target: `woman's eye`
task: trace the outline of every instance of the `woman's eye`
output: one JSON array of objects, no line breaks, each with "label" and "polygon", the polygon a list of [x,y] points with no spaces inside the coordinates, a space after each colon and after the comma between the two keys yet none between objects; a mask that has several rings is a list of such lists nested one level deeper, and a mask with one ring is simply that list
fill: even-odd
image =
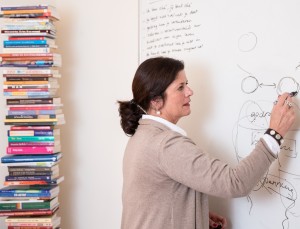
[{"label": "woman's eye", "polygon": [[181,85],[178,89],[179,91],[180,89],[180,91],[184,89],[183,85],[182,87]]}]

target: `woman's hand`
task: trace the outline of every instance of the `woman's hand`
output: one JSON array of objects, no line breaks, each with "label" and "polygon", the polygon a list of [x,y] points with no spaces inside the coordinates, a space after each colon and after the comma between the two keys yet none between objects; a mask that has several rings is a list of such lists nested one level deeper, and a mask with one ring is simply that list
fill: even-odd
[{"label": "woman's hand", "polygon": [[292,101],[292,98],[289,93],[285,93],[280,96],[279,97],[277,102],[274,106],[271,113],[270,126],[270,128],[275,130],[276,131],[277,131],[283,138],[294,122],[295,120],[295,114]]},{"label": "woman's hand", "polygon": [[216,214],[217,213],[209,212],[209,223],[210,229],[218,228],[219,229],[225,229],[227,226],[227,222],[226,218]]}]

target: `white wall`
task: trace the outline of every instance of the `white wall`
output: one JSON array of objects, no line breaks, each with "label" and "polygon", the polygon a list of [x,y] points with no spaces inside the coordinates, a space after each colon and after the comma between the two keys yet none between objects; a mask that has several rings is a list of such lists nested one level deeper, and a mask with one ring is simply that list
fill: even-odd
[{"label": "white wall", "polygon": [[[61,186],[62,190],[60,195],[62,223],[62,228],[70,229],[103,228],[111,229],[120,227],[121,212],[122,168],[123,151],[126,144],[127,138],[120,128],[116,99],[131,99],[131,81],[138,64],[138,0],[128,1],[115,1],[91,0],[86,2],[81,0],[65,1],[58,1],[14,0],[12,4],[39,3],[50,2],[57,7],[61,15],[61,20],[58,24],[58,42],[63,58],[61,90],[67,124],[62,127],[61,139],[64,156],[63,161],[60,165],[60,169],[65,176],[65,180]],[[1,135],[0,146],[1,156],[5,154],[6,138],[3,124],[1,123],[0,131]],[[0,168],[0,180],[6,175],[6,169]],[[0,4],[7,5],[11,4],[12,0],[1,0]],[[1,95],[0,107],[4,107],[4,99]],[[0,218],[0,228],[4,228],[4,220]],[[4,117],[4,111],[0,108],[0,116]]]}]

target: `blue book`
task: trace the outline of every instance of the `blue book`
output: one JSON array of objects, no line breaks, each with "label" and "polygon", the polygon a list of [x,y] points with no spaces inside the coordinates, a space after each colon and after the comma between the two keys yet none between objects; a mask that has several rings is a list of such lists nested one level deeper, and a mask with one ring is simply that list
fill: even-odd
[{"label": "blue book", "polygon": [[[33,110],[10,110],[6,113],[9,115],[36,115],[37,113],[37,111]],[[52,115],[57,114],[57,111],[55,110],[38,110],[38,114],[43,115]]]},{"label": "blue book", "polygon": [[51,181],[53,177],[50,175],[51,176],[45,175],[47,176],[7,176],[5,177],[5,181]]},{"label": "blue book", "polygon": [[19,10],[27,10],[42,9],[48,9],[48,6],[46,5],[35,5],[33,6],[5,6],[1,7],[1,10],[4,11]]},{"label": "blue book", "polygon": [[8,186],[1,189],[0,190],[0,197],[30,197],[47,198],[51,198],[58,195],[59,191],[59,186],[55,185],[42,185],[36,186],[30,185],[32,186],[25,185],[21,185],[19,186]]},{"label": "blue book", "polygon": [[5,47],[3,48],[42,48],[49,47],[49,45],[47,44],[35,44],[27,45],[29,44],[23,45],[10,45],[12,44],[8,45],[7,44],[3,46]]},{"label": "blue book", "polygon": [[21,45],[19,46],[26,45],[43,45],[47,44],[47,41],[45,40],[6,40],[3,42],[5,47],[5,45],[12,46],[16,46]]},{"label": "blue book", "polygon": [[59,160],[62,156],[62,152],[61,154],[60,152],[55,154],[36,155],[11,155],[13,156],[7,155],[2,157],[1,159],[1,163],[7,163],[26,162],[55,162]]},{"label": "blue book", "polygon": [[25,135],[28,136],[53,136],[54,134],[54,130],[30,130],[20,131],[8,130],[7,132],[8,136],[11,136],[11,133],[13,133],[13,136],[26,136],[24,135],[18,135],[18,132],[29,132],[33,134],[31,135]]}]

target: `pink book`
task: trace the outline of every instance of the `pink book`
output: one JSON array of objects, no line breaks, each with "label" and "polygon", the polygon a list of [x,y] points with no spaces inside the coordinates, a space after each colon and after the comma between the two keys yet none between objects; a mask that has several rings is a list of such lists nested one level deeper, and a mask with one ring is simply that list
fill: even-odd
[{"label": "pink book", "polygon": [[7,154],[51,154],[56,153],[60,151],[60,145],[56,147],[7,147]]}]

